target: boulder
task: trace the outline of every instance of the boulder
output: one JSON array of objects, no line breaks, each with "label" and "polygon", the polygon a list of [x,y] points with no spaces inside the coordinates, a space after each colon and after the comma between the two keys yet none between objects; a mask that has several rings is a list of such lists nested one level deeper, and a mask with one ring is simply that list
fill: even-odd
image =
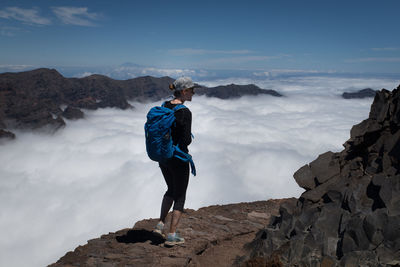
[{"label": "boulder", "polygon": [[299,186],[307,190],[315,188],[315,177],[311,171],[311,169],[309,165],[305,165],[302,167],[293,174],[295,180]]}]

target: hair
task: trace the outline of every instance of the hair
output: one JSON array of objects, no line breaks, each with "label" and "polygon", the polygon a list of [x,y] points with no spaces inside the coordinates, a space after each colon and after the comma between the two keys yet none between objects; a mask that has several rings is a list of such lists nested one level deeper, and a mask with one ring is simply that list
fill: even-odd
[{"label": "hair", "polygon": [[178,98],[182,96],[182,90],[175,90],[176,88],[174,84],[170,84],[169,87],[169,89],[173,91],[173,94],[175,98]]},{"label": "hair", "polygon": [[175,90],[173,93],[174,97],[177,98],[181,97],[182,95],[182,91],[180,90]]}]

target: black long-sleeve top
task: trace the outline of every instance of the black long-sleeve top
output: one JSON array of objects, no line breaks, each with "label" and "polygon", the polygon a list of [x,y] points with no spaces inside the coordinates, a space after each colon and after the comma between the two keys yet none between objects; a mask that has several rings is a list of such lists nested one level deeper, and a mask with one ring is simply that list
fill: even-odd
[{"label": "black long-sleeve top", "polygon": [[[171,129],[172,140],[174,145],[178,145],[181,150],[188,153],[188,145],[192,142],[191,131],[192,115],[190,110],[187,108],[181,108],[175,112],[175,123]],[[163,105],[166,107],[172,109],[177,105],[172,103],[168,101]]]}]

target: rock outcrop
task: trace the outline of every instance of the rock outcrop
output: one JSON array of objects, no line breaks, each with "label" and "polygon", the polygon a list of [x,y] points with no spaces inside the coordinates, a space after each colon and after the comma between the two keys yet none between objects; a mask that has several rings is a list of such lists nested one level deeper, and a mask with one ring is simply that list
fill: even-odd
[{"label": "rock outcrop", "polygon": [[273,262],[277,266],[400,266],[400,86],[391,92],[383,89],[376,94],[368,119],[351,128],[351,137],[344,145],[345,149],[339,153],[328,152],[321,155],[315,160],[299,169],[294,175],[296,181],[305,191],[294,205],[287,203],[280,207],[280,216],[271,219],[269,226],[259,232],[254,240],[246,246],[252,251],[240,262],[246,266],[270,266]]},{"label": "rock outcrop", "polygon": [[[80,108],[94,109],[104,107],[117,107],[123,109],[131,107],[123,96],[121,88],[115,87],[103,87],[90,83],[90,79],[72,79],[66,78],[53,69],[38,69],[36,70],[18,73],[8,73],[0,74],[0,128],[5,129],[19,128],[26,129],[37,129],[45,126],[55,131],[59,128],[65,126],[64,118],[78,118],[82,117]],[[67,106],[66,113],[59,107],[63,106]]]},{"label": "rock outcrop", "polygon": [[[116,107],[122,109],[133,108],[127,101],[157,101],[172,94],[168,87],[174,80],[169,77],[158,78],[147,76],[126,80],[115,80],[103,75],[93,75],[82,78],[66,78],[53,69],[38,69],[30,71],[15,73],[6,73],[0,74],[0,129],[4,131],[0,133],[0,138],[10,136],[11,132],[5,130],[14,128],[37,129],[45,126],[53,131],[65,126],[65,119],[81,119],[84,115],[81,109],[95,109],[109,107]],[[231,85],[211,88],[203,87],[196,93],[226,99],[244,95],[267,94],[279,96],[277,92],[270,90],[264,90],[252,85]],[[67,107],[61,109],[61,105]]]},{"label": "rock outcrop", "polygon": [[[104,235],[97,239],[89,240],[86,245],[77,247],[73,252],[69,252],[55,263],[49,266],[55,267],[62,266],[231,266],[239,259],[241,255],[245,255],[244,244],[254,239],[256,232],[264,227],[272,215],[278,215],[278,208],[283,203],[294,205],[296,198],[224,205],[211,206],[197,210],[186,210],[180,222],[179,231],[185,238],[185,244],[168,248],[163,245],[164,240],[151,232],[158,221],[154,219],[145,220],[137,222],[133,228],[121,230],[117,232]],[[170,220],[169,214],[166,222]]]},{"label": "rock outcrop", "polygon": [[366,98],[371,97],[372,99],[375,95],[377,91],[370,88],[365,88],[367,89],[363,89],[356,92],[344,92],[342,95],[342,97],[346,99],[361,98]]},{"label": "rock outcrop", "polygon": [[15,134],[11,133],[13,132],[6,131],[2,129],[0,129],[0,139],[15,139]]}]

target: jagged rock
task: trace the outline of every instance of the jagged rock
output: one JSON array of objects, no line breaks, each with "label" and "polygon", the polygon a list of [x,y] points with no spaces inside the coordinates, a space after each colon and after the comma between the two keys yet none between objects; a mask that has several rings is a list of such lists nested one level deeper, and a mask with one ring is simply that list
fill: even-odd
[{"label": "jagged rock", "polygon": [[8,131],[1,129],[0,130],[0,139],[4,138],[5,139],[15,139],[15,134],[9,131]]},{"label": "jagged rock", "polygon": [[296,182],[306,190],[301,196],[292,210],[284,212],[265,228],[258,233],[255,240],[247,245],[252,251],[240,261],[243,266],[254,261],[268,262],[273,259],[284,266],[360,266],[398,266],[400,262],[400,171],[399,165],[400,141],[400,86],[391,92],[384,89],[376,93],[368,119],[353,127],[351,131],[351,137],[344,145],[345,149],[339,153],[328,152],[321,155],[314,161],[298,170],[294,175]]},{"label": "jagged rock", "polygon": [[310,163],[310,167],[311,171],[320,185],[324,183],[335,176],[339,175],[340,170],[339,161],[334,157],[336,156],[332,151],[331,153],[330,151],[320,155],[317,159]]},{"label": "jagged rock", "polygon": [[372,245],[376,247],[380,245],[384,239],[383,233],[384,229],[384,227],[387,223],[387,215],[385,211],[386,210],[379,209],[372,212],[374,213],[369,214],[364,218],[362,226],[366,234],[369,241]]},{"label": "jagged rock", "polygon": [[[245,255],[244,244],[254,239],[255,233],[267,223],[272,215],[278,215],[278,207],[283,203],[293,206],[296,200],[292,199],[262,201],[225,205],[212,206],[196,210],[186,210],[180,222],[179,231],[185,238],[185,244],[169,248],[163,246],[164,240],[151,232],[157,223],[157,219],[150,219],[137,222],[133,228],[120,230],[89,241],[86,245],[77,247],[73,252],[69,252],[55,263],[49,266],[176,266],[232,266],[240,256]],[[168,214],[167,221],[171,218]]]},{"label": "jagged rock", "polygon": [[69,106],[63,111],[62,116],[65,117],[67,119],[73,120],[74,119],[80,119],[84,117],[84,113],[79,109],[74,107]]},{"label": "jagged rock", "polygon": [[315,177],[311,171],[309,165],[304,165],[304,166],[299,169],[299,170],[295,172],[294,176],[295,180],[299,186],[307,190],[315,188]]}]

